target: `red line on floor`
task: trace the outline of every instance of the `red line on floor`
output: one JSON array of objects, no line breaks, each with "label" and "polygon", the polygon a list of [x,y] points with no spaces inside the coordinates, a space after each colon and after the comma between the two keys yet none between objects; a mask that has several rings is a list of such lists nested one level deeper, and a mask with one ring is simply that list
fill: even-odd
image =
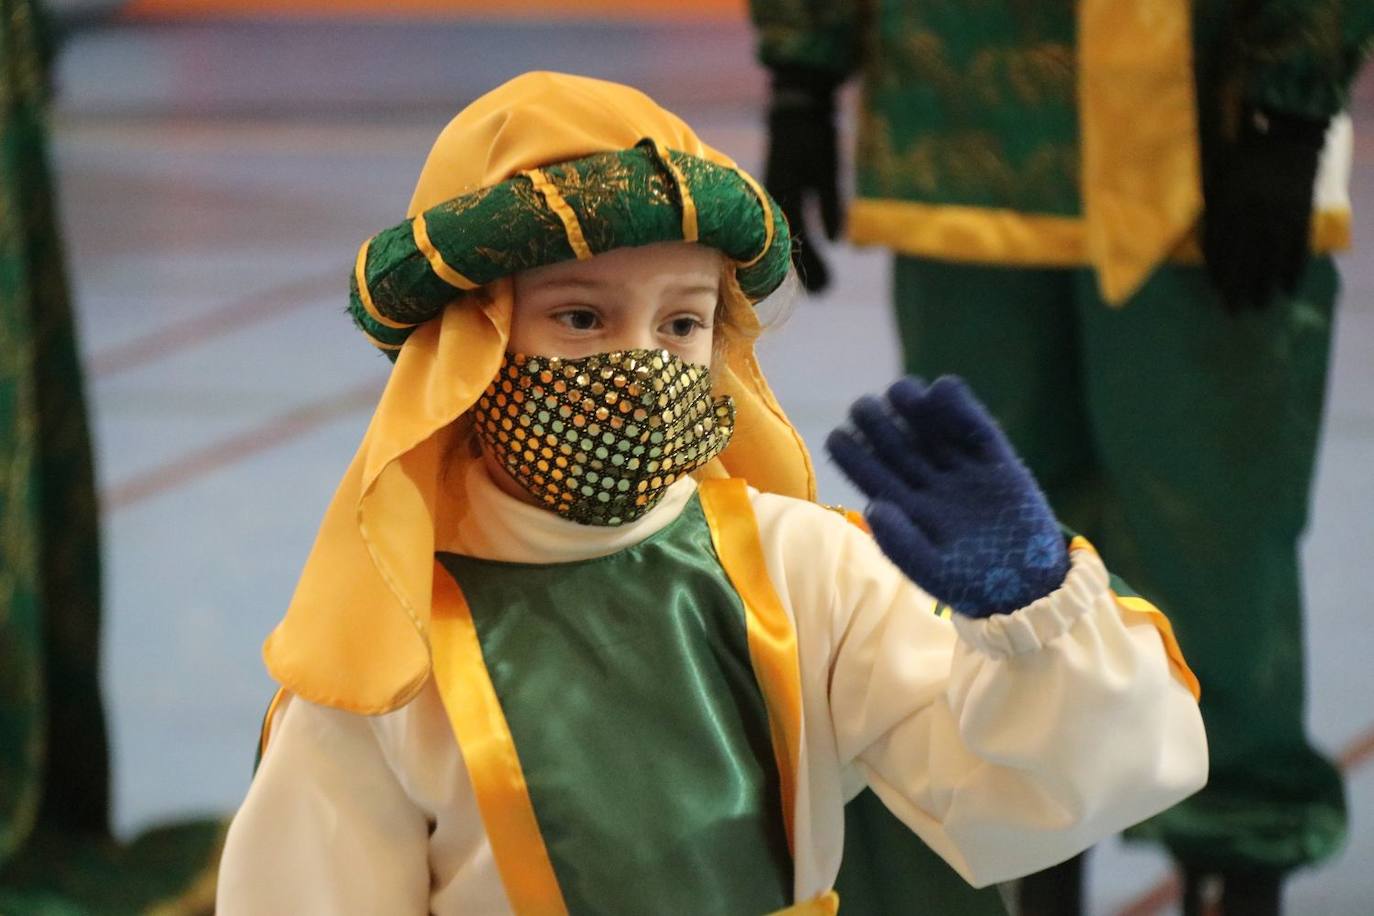
[{"label": "red line on floor", "polygon": [[1182,890],[1175,875],[1170,875],[1118,912],[1117,916],[1151,916],[1178,900]]},{"label": "red line on floor", "polygon": [[346,390],[327,399],[309,404],[281,415],[258,427],[192,452],[164,465],[111,486],[102,492],[102,505],[107,512],[121,509],[182,486],[249,457],[285,444],[337,418],[372,407],[377,403],[382,386],[380,382],[373,380]]},{"label": "red line on floor", "polygon": [[1346,746],[1338,758],[1338,764],[1343,771],[1350,771],[1360,768],[1374,757],[1374,727],[1372,727]]},{"label": "red line on floor", "polygon": [[310,305],[318,306],[321,294],[331,289],[343,295],[344,281],[332,273],[295,280],[255,295],[219,306],[205,313],[171,323],[154,332],[92,354],[85,363],[90,376],[106,376],[137,367],[257,323],[273,319]]},{"label": "red line on floor", "polygon": [[[1117,912],[1116,916],[1154,916],[1178,901],[1181,894],[1181,886],[1176,876],[1171,874],[1144,892]],[[1343,772],[1349,772],[1360,768],[1374,758],[1374,727],[1371,727],[1348,744],[1337,757],[1337,764]]]}]

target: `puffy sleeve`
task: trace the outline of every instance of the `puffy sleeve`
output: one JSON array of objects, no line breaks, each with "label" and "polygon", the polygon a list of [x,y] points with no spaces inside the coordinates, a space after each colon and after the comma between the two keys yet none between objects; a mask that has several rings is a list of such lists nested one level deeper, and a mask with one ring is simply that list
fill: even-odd
[{"label": "puffy sleeve", "polygon": [[274,712],[270,739],[247,797],[231,824],[220,869],[217,906],[218,916],[269,916],[308,913],[363,914],[427,914],[429,907],[428,818],[410,801],[386,760],[369,719],[290,698]]},{"label": "puffy sleeve", "polygon": [[1188,670],[1161,616],[1141,600],[1119,601],[1095,552],[1081,540],[1071,554],[1071,570],[1059,590],[1013,613],[982,620],[936,614],[936,603],[886,559],[870,536],[826,509],[778,497],[755,497],[769,573],[796,622],[805,703],[826,705],[826,716],[807,715],[808,748],[832,748],[837,767],[856,770],[893,813],[976,887],[1007,880],[1064,860],[1095,842],[1170,806],[1200,788],[1207,777],[1206,741]]}]

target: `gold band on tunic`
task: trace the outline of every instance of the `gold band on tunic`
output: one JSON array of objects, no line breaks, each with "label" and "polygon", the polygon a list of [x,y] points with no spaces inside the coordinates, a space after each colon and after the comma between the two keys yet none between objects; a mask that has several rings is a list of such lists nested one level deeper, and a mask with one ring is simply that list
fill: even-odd
[{"label": "gold band on tunic", "polygon": [[465,597],[449,572],[436,562],[430,630],[434,678],[467,769],[497,867],[513,910],[523,916],[564,916],[568,911],[539,827],[512,736],[487,669],[473,618]]},{"label": "gold band on tunic", "polygon": [[802,709],[800,668],[795,630],[778,597],[769,578],[753,510],[745,481],[738,478],[704,480],[699,487],[701,503],[720,562],[744,604],[751,661],[764,697],[781,788],[784,821],[789,849],[795,857],[794,820],[800,764]]},{"label": "gold band on tunic", "polygon": [[[1142,615],[1159,632],[1171,669],[1196,700],[1200,700],[1200,683],[1186,661],[1169,620],[1166,615],[1147,599],[1137,596],[1122,596],[1111,590],[1111,595],[1118,608],[1123,611]],[[1095,547],[1085,538],[1079,536],[1072,539],[1069,547],[1070,552],[1083,549],[1098,555]]]}]

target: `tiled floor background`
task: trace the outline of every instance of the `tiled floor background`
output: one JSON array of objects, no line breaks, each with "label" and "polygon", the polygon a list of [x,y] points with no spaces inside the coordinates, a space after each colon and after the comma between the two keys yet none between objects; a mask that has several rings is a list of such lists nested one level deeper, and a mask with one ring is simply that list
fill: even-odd
[{"label": "tiled floor background", "polygon": [[[284,609],[324,506],[364,428],[387,367],[353,332],[343,312],[347,273],[359,240],[399,218],[428,145],[447,118],[472,96],[527,68],[563,69],[637,83],[683,115],[712,142],[755,170],[762,147],[758,113],[763,88],[743,26],[518,25],[489,22],[418,25],[229,24],[109,25],[78,32],[59,58],[55,145],[106,499],[107,637],[104,674],[115,745],[116,817],[123,832],[174,816],[232,810],[247,786],[259,717],[272,689],[258,658],[260,641]],[[1311,535],[1307,542],[1312,731],[1324,748],[1352,750],[1374,723],[1374,627],[1363,577],[1374,552],[1374,117],[1373,100],[1358,112],[1357,241],[1364,253],[1343,258],[1346,283]],[[765,366],[785,407],[814,446],[856,394],[882,387],[898,370],[887,302],[887,257],[840,246],[829,252],[840,281],[826,296],[798,303],[792,318],[763,344]],[[1374,763],[1351,773],[1352,840],[1341,859],[1296,881],[1289,899],[1294,914],[1374,914]],[[1093,859],[1093,912],[1119,913],[1166,874],[1162,857],[1109,844]],[[821,465],[823,497],[844,502],[852,495],[831,469]]]}]

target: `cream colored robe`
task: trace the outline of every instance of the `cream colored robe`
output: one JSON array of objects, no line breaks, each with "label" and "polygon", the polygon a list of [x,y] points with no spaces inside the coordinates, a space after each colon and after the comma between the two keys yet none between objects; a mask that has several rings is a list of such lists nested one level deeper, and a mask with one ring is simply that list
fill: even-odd
[{"label": "cream colored robe", "polygon": [[[1050,866],[1184,798],[1205,784],[1207,744],[1197,704],[1171,670],[1159,634],[1143,615],[1121,610],[1108,594],[1106,571],[1091,550],[1074,551],[1068,578],[1058,591],[1014,613],[981,620],[936,617],[934,599],[904,577],[868,536],[835,513],[808,502],[750,491],[770,578],[796,628],[803,693],[803,732],[796,807],[795,899],[808,901],[829,889],[838,872],[843,844],[843,804],[868,784],[900,819],[975,886],[999,882]],[[498,914],[511,912],[447,716],[432,680],[414,701],[390,714],[369,718],[292,699],[279,706],[262,764],[229,833],[220,875],[218,916],[286,914]],[[501,493],[475,462],[467,482],[472,511],[449,550],[494,560],[554,563],[607,555],[635,544],[675,519],[696,489],[690,478],[677,482],[657,507],[632,525],[606,529],[579,525]]]}]

